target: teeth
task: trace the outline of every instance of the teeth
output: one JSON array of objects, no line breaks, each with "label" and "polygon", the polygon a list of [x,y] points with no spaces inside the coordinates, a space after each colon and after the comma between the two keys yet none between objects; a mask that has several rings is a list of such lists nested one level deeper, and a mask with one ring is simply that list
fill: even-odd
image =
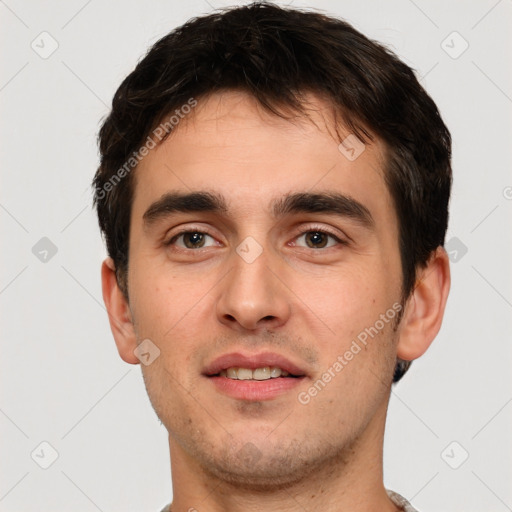
[{"label": "teeth", "polygon": [[268,367],[263,367],[265,368],[260,368],[256,369],[251,372],[252,374],[253,379],[258,380],[266,380],[270,378],[271,377],[270,372],[270,368]]},{"label": "teeth", "polygon": [[237,373],[238,380],[251,380],[253,377],[253,371],[249,369],[242,368],[238,368]]},{"label": "teeth", "polygon": [[233,367],[223,370],[218,374],[221,376],[237,380],[267,380],[272,378],[285,377],[289,376],[289,372],[286,371],[274,366],[270,367],[266,367],[258,368],[253,370],[245,368]]},{"label": "teeth", "polygon": [[273,378],[279,377],[284,373],[286,373],[278,367],[274,367],[270,368],[270,376]]}]

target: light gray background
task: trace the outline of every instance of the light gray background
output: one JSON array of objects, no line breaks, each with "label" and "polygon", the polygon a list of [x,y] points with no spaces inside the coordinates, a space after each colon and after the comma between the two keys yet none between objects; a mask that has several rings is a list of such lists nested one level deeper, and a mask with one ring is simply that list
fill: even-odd
[{"label": "light gray background", "polygon": [[[225,5],[229,2],[160,0],[151,2],[82,0],[45,2],[0,0],[2,55],[0,81],[1,168],[0,213],[2,244],[0,271],[1,342],[0,373],[0,511],[157,511],[172,498],[167,437],[147,399],[139,367],[125,364],[117,354],[101,298],[100,265],[105,253],[91,206],[90,182],[98,162],[95,137],[116,88],[152,42],[189,18]],[[454,186],[448,240],[452,255],[452,289],[442,330],[432,347],[393,391],[385,443],[385,484],[410,499],[420,511],[480,512],[512,510],[511,461],[512,386],[510,381],[512,288],[510,219],[512,212],[511,140],[512,80],[510,53],[512,18],[512,0],[451,1],[397,0],[382,2],[337,1],[296,2],[292,5],[319,8],[346,19],[367,35],[387,44],[415,69],[439,107],[453,137]],[[31,250],[42,237],[48,237],[59,251],[44,263]],[[59,458],[46,470],[39,465],[51,462],[51,451],[42,441],[52,444]],[[55,52],[46,58],[53,39],[59,44]],[[470,47],[459,56],[466,40]]]}]

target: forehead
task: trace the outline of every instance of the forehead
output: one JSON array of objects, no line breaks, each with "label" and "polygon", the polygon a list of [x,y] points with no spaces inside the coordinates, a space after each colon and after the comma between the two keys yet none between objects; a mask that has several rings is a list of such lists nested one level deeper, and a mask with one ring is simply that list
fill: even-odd
[{"label": "forehead", "polygon": [[150,152],[140,163],[135,172],[132,219],[141,218],[150,204],[169,192],[215,191],[226,198],[228,213],[238,216],[253,215],[257,210],[269,212],[268,205],[286,195],[296,192],[334,191],[342,193],[355,199],[377,215],[393,220],[393,208],[384,180],[384,148],[378,139],[365,145],[345,128],[337,126],[343,145],[336,137],[336,128],[331,105],[310,94],[308,109],[309,119],[299,115],[289,121],[264,110],[253,97],[245,93],[229,91],[198,100],[197,105],[190,113],[182,117],[167,139]]}]

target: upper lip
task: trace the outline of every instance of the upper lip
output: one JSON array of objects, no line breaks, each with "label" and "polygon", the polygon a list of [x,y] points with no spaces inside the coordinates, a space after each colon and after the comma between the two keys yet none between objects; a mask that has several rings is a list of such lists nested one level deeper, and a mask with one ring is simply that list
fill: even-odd
[{"label": "upper lip", "polygon": [[287,358],[279,354],[271,352],[265,352],[257,354],[248,355],[238,352],[233,352],[219,356],[204,368],[203,374],[207,376],[212,376],[217,374],[221,371],[233,367],[238,367],[252,369],[275,366],[280,368],[295,376],[306,376],[305,370],[293,363]]}]

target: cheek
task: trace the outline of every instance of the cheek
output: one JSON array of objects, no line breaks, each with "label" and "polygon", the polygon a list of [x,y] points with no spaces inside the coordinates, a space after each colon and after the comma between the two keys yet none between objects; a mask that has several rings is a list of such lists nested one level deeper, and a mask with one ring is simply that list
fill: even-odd
[{"label": "cheek", "polygon": [[177,374],[177,370],[174,366],[169,364],[166,356],[163,352],[160,357],[151,364],[147,366],[141,365],[144,382],[149,399],[158,417],[165,423],[166,427],[174,431],[179,430],[186,427],[182,423],[191,423],[190,418],[193,414],[194,404],[191,404],[190,395],[190,387],[188,383],[182,383],[182,376]]},{"label": "cheek", "polygon": [[170,299],[169,290],[164,283],[157,283],[151,280],[147,274],[144,279],[140,279],[136,274],[130,282],[130,293],[133,298],[132,305],[132,310],[135,322],[135,329],[139,338],[147,338],[161,339],[163,334],[170,329],[177,319],[174,318],[180,313]]},{"label": "cheek", "polygon": [[335,376],[329,392],[323,394],[323,399],[335,399],[337,390],[350,390],[355,397],[368,392],[375,386],[379,387],[378,375],[388,376],[394,365],[394,355],[393,344],[396,336],[392,329],[396,311],[392,308],[399,296],[395,291],[390,274],[384,273],[376,264],[373,269],[367,266],[347,272],[333,272],[329,279],[313,280],[306,286],[301,286],[299,280],[296,281],[297,296],[302,298],[307,307],[300,305],[302,318],[307,318],[307,328],[320,355],[321,365],[319,369],[326,379],[331,378],[323,372],[330,370]]},{"label": "cheek", "polygon": [[[132,310],[135,323],[135,330],[138,340],[149,338],[158,346],[161,355],[160,359],[165,365],[165,369],[185,383],[192,384],[193,378],[185,371],[190,365],[191,359],[205,339],[205,335],[209,332],[205,326],[208,321],[212,326],[214,308],[213,295],[208,293],[214,286],[217,278],[213,275],[201,277],[193,275],[189,272],[179,274],[170,272],[168,266],[150,265],[136,267],[134,263],[129,285],[133,298]],[[162,369],[161,379],[167,377]],[[153,372],[153,368],[148,368],[148,372]]]},{"label": "cheek", "polygon": [[134,260],[129,282],[130,293],[133,298],[132,305],[132,310],[136,323],[136,329],[140,336],[151,337],[162,339],[166,337],[180,325],[181,321],[191,310],[200,298],[200,290],[193,280],[180,278],[169,272],[168,268],[154,264],[138,264]]},{"label": "cheek", "polygon": [[382,283],[376,283],[376,276],[366,269],[348,272],[336,269],[328,275],[321,278],[296,279],[292,288],[300,300],[299,307],[303,308],[307,317],[317,318],[330,333],[340,339],[345,339],[367,326],[369,322],[373,323],[381,312],[383,312],[389,307],[387,294],[383,292]]}]

